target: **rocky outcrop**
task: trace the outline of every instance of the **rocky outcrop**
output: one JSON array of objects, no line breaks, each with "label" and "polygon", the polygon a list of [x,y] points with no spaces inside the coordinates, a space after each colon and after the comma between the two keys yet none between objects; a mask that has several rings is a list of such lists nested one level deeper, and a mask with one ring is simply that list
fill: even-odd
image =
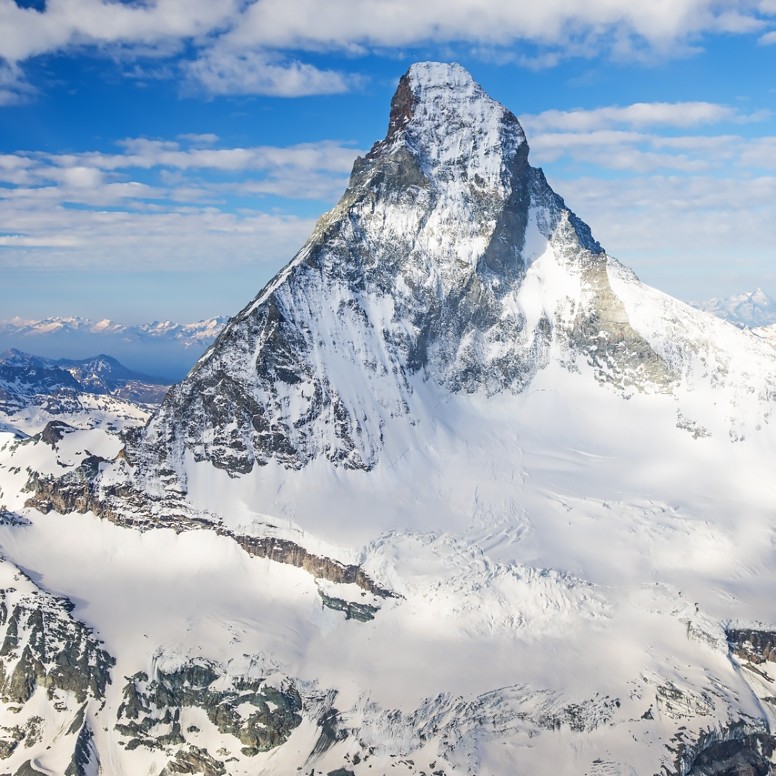
[{"label": "rocky outcrop", "polygon": [[103,707],[115,662],[88,627],[72,616],[73,605],[66,599],[53,596],[34,585],[30,579],[4,561],[0,561],[0,572],[5,580],[0,593],[0,696],[6,710],[13,713],[16,723],[0,727],[0,760],[12,763],[15,769],[2,768],[3,773],[31,774],[49,772],[39,770],[36,759],[25,759],[25,755],[44,752],[55,746],[71,758],[63,770],[64,776],[96,776],[99,770],[99,758],[93,740],[91,717]]},{"label": "rocky outcrop", "polygon": [[39,440],[53,448],[63,439],[65,435],[74,429],[71,425],[63,421],[49,421],[41,432],[33,438]]},{"label": "rocky outcrop", "polygon": [[[181,710],[190,706],[202,709],[219,732],[235,737],[242,745],[242,753],[248,756],[271,749],[283,743],[301,722],[302,703],[298,692],[289,681],[279,688],[267,685],[264,679],[231,678],[228,688],[224,689],[224,679],[214,664],[189,662],[172,671],[159,670],[152,680],[144,672],[132,676],[123,691],[124,701],[119,708],[116,731],[129,739],[126,745],[129,750],[141,746],[153,749],[164,746],[183,744],[189,739],[196,741],[196,731],[183,730],[180,723]],[[196,771],[170,770],[170,774]],[[180,762],[167,768],[181,768]],[[189,753],[182,755],[185,763]]]},{"label": "rocky outcrop", "polygon": [[[26,487],[32,494],[25,504],[44,513],[54,511],[64,514],[72,512],[84,513],[88,511],[123,526],[145,529],[157,528],[163,525],[179,532],[194,530],[211,530],[236,542],[251,556],[264,558],[303,569],[315,577],[339,584],[354,584],[366,591],[382,598],[396,597],[393,592],[378,585],[357,565],[343,563],[311,552],[302,546],[290,540],[271,536],[255,536],[236,533],[217,523],[196,515],[181,501],[169,506],[163,519],[149,508],[150,502],[129,485],[101,487],[98,475],[105,460],[95,456],[88,456],[73,471],[59,478],[32,474]],[[136,506],[138,511],[129,511],[130,504]]]},{"label": "rocky outcrop", "polygon": [[680,742],[674,763],[674,771],[663,770],[666,776],[770,776],[774,773],[773,756],[776,751],[776,736],[745,721],[740,721],[725,728],[704,733],[697,741],[687,742]]},{"label": "rocky outcrop", "polygon": [[65,776],[94,776],[100,772],[100,763],[99,756],[93,742],[93,733],[88,723],[82,722],[78,734],[72,758],[65,772]]},{"label": "rocky outcrop", "polygon": [[731,652],[739,658],[757,664],[761,664],[767,661],[776,662],[776,631],[748,629],[729,628],[726,632]]},{"label": "rocky outcrop", "polygon": [[5,703],[25,704],[39,687],[45,690],[51,699],[59,691],[72,694],[79,703],[89,698],[103,699],[114,660],[101,646],[87,627],[69,615],[72,607],[67,600],[55,598],[42,592],[24,594],[14,589],[0,590],[0,694]]},{"label": "rocky outcrop", "polygon": [[224,763],[214,758],[205,750],[195,746],[191,746],[186,750],[179,750],[176,755],[159,774],[159,776],[176,776],[180,774],[200,774],[204,776],[223,776],[227,773]]}]

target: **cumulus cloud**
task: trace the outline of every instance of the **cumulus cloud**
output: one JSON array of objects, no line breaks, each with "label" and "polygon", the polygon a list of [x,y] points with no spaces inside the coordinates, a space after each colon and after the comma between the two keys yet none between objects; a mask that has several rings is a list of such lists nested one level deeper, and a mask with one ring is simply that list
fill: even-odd
[{"label": "cumulus cloud", "polygon": [[299,97],[317,94],[334,94],[349,91],[352,84],[359,82],[356,78],[331,70],[324,70],[296,60],[280,60],[258,51],[233,51],[215,47],[187,66],[189,76],[211,94],[218,95],[230,94],[255,95],[266,95],[282,97]]},{"label": "cumulus cloud", "polygon": [[748,117],[727,106],[706,102],[652,102],[650,103],[636,103],[626,106],[607,106],[590,110],[578,109],[565,111],[549,110],[537,115],[524,117],[523,121],[538,131],[554,130],[591,131],[618,125],[640,128],[649,127],[675,127],[684,128],[716,123],[726,120],[745,121]]},{"label": "cumulus cloud", "polygon": [[[242,148],[219,148],[217,136],[205,134],[169,140],[133,138],[119,142],[119,153],[87,152],[77,154],[25,153],[0,155],[0,266],[121,269],[132,268],[178,270],[207,266],[276,265],[289,260],[312,230],[313,220],[281,212],[263,199],[268,196],[320,200],[320,210],[333,203],[344,189],[357,150],[334,140],[283,147],[265,146]],[[239,209],[231,200],[239,196]]]},{"label": "cumulus cloud", "polygon": [[[536,68],[551,67],[567,56],[585,57],[594,52],[633,60],[652,52],[683,54],[698,46],[706,33],[759,34],[761,43],[773,42],[772,24],[776,13],[771,0],[675,0],[649,3],[626,0],[551,0],[539,4],[506,0],[423,0],[328,0],[323,6],[319,0],[152,0],[132,4],[115,0],[48,0],[43,10],[21,7],[10,0],[0,0],[0,57],[7,69],[38,55],[80,46],[133,53],[137,57],[169,57],[179,53],[185,60],[181,65],[188,80],[212,94],[256,94],[288,97],[345,92],[361,83],[357,77],[302,61],[305,52],[337,51],[360,55],[370,51],[433,45],[465,44],[481,51],[503,50],[517,62]],[[3,91],[3,78],[0,72],[0,104],[19,94],[18,90]],[[161,71],[173,78],[176,67]],[[522,44],[537,48],[527,52]]]},{"label": "cumulus cloud", "polygon": [[228,36],[235,44],[298,49],[349,48],[355,45],[372,46],[405,46],[431,41],[441,42],[464,41],[504,44],[517,40],[528,40],[546,43],[560,43],[593,30],[605,34],[620,30],[658,44],[710,30],[741,32],[759,29],[763,24],[758,14],[768,12],[747,0],[720,2],[714,0],[675,0],[658,3],[636,3],[623,0],[589,0],[582,4],[574,0],[554,0],[542,3],[518,3],[501,0],[483,4],[480,0],[425,0],[422,4],[411,0],[327,0],[324,14],[317,0],[259,0],[247,8],[240,22]]},{"label": "cumulus cloud", "polygon": [[5,32],[0,38],[0,57],[9,62],[20,62],[34,55],[60,50],[71,45],[128,44],[146,45],[172,40],[184,40],[220,29],[235,17],[240,5],[238,0],[160,0],[147,4],[127,4],[113,0],[48,0],[43,11],[32,8],[24,8],[5,0],[0,5],[0,27]]}]

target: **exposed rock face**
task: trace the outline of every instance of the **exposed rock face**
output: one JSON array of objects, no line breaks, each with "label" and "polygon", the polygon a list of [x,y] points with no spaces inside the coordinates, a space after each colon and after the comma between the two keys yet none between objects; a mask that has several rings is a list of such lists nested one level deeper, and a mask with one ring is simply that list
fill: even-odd
[{"label": "exposed rock face", "polygon": [[756,664],[761,664],[767,661],[776,662],[776,632],[772,631],[751,629],[729,628],[727,632],[728,641],[732,652],[738,657]]},{"label": "exposed rock face", "polygon": [[0,355],[0,408],[7,409],[23,402],[36,394],[56,394],[64,391],[83,392],[101,395],[109,395],[135,402],[156,404],[160,402],[168,386],[165,381],[130,370],[114,358],[104,354],[85,359],[49,359],[12,349]]},{"label": "exposed rock face", "polygon": [[675,776],[771,776],[774,772],[773,756],[776,751],[776,736],[762,730],[756,730],[742,721],[722,730],[710,732],[692,744],[680,747],[680,756],[677,758]]},{"label": "exposed rock face", "polygon": [[24,406],[37,395],[52,394],[67,394],[80,390],[80,384],[67,372],[58,368],[26,363],[0,363],[0,410],[7,413],[12,412]]},{"label": "exposed rock face", "polygon": [[[107,489],[99,487],[98,477],[101,463],[107,462],[95,456],[88,456],[74,470],[60,478],[31,475],[26,488],[32,495],[25,504],[44,513],[55,511],[61,513],[92,511],[97,515],[123,526],[146,529],[160,526],[159,519],[144,502],[142,494],[127,485],[118,485]],[[192,514],[185,504],[178,504],[179,512],[165,515],[164,526],[179,531],[210,529],[221,535],[231,538],[251,556],[265,558],[303,569],[315,577],[339,584],[354,584],[380,598],[393,598],[395,594],[375,583],[358,565],[348,564],[317,554],[290,540],[271,536],[253,536],[234,532],[215,522]],[[374,607],[347,606],[346,611],[358,620],[364,618],[353,613],[373,613]],[[139,509],[134,513],[113,510],[116,502],[124,505],[133,504]]]},{"label": "exposed rock face", "polygon": [[[0,727],[0,760],[17,762],[15,773],[27,776],[40,773],[32,760],[24,760],[24,755],[61,744],[68,753],[69,765],[63,766],[64,776],[93,776],[98,772],[99,758],[93,743],[93,734],[88,714],[97,712],[104,704],[115,660],[102,646],[88,627],[71,616],[72,604],[66,599],[57,598],[35,587],[25,575],[12,569],[5,561],[0,561],[0,572],[4,580],[0,595],[0,695],[6,708],[14,711],[18,721],[13,727]],[[7,584],[12,574],[14,585]]]},{"label": "exposed rock face", "polygon": [[[152,749],[186,742],[180,723],[181,710],[187,707],[202,709],[219,732],[235,737],[243,746],[242,753],[249,756],[275,747],[283,743],[301,722],[302,701],[296,689],[290,683],[280,690],[266,685],[264,680],[236,679],[228,689],[223,689],[224,682],[214,665],[187,663],[175,671],[162,671],[152,680],[145,674],[133,675],[123,691],[125,701],[119,708],[116,729],[121,735],[131,737],[126,747],[133,749],[142,746]],[[170,770],[169,773],[186,773],[181,770]],[[182,767],[180,763],[167,768]],[[190,756],[183,755],[184,762]]]},{"label": "exposed rock face", "polygon": [[51,699],[59,691],[72,694],[78,702],[83,702],[89,697],[100,699],[104,696],[114,659],[99,646],[87,627],[69,616],[69,603],[40,593],[24,594],[12,589],[0,590],[0,627],[2,631],[2,643],[0,647],[0,665],[1,671],[0,692],[4,702],[22,704],[31,698],[37,688],[44,688]]},{"label": "exposed rock face", "polygon": [[226,772],[224,764],[211,756],[206,751],[195,746],[191,746],[188,750],[179,750],[173,760],[160,772],[159,776],[173,776],[177,774],[202,774],[202,776],[223,776]]}]

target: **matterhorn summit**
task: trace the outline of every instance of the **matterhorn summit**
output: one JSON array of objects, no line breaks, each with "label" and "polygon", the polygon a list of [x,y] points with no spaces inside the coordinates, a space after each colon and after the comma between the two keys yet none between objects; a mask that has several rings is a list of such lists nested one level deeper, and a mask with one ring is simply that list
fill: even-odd
[{"label": "matterhorn summit", "polygon": [[431,413],[439,398],[417,388],[422,383],[448,394],[518,394],[553,357],[570,362],[582,353],[603,380],[650,390],[670,383],[676,373],[630,325],[622,300],[610,290],[609,260],[584,225],[549,188],[542,173],[528,165],[528,144],[515,116],[486,95],[461,66],[425,63],[413,66],[401,80],[392,102],[387,137],[355,164],[349,187],[337,207],[321,219],[313,235],[292,262],[231,322],[217,344],[174,392],[150,428],[146,440],[155,451],[162,449],[180,471],[182,450],[235,474],[274,462],[295,470],[321,458],[347,469],[373,469],[393,434]]},{"label": "matterhorn summit", "polygon": [[[1,536],[8,576],[27,574],[6,605],[3,698],[8,705],[9,772],[140,773],[505,776],[515,774],[771,774],[776,718],[776,508],[776,350],[764,339],[649,288],[607,253],[529,160],[529,145],[516,116],[494,100],[458,64],[418,63],[401,78],[392,101],[386,136],[354,164],[348,188],[293,259],[235,317],[145,425],[26,428],[25,439],[0,431]],[[53,645],[66,643],[89,683],[59,670]],[[54,631],[34,618],[41,606],[51,614]]]}]

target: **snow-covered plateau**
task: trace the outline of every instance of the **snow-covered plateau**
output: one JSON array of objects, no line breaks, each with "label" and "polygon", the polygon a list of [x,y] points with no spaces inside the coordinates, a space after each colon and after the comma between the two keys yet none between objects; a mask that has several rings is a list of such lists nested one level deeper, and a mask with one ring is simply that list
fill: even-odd
[{"label": "snow-covered plateau", "polygon": [[766,339],[646,287],[602,248],[528,160],[528,144],[516,117],[492,99],[458,66],[421,62],[402,77],[392,103],[387,136],[355,164],[348,189],[293,260],[236,316],[146,423],[147,410],[117,422],[4,421],[0,428],[0,698],[0,771],[11,774],[135,774],[513,776],[772,774],[776,717],[776,350]]}]

